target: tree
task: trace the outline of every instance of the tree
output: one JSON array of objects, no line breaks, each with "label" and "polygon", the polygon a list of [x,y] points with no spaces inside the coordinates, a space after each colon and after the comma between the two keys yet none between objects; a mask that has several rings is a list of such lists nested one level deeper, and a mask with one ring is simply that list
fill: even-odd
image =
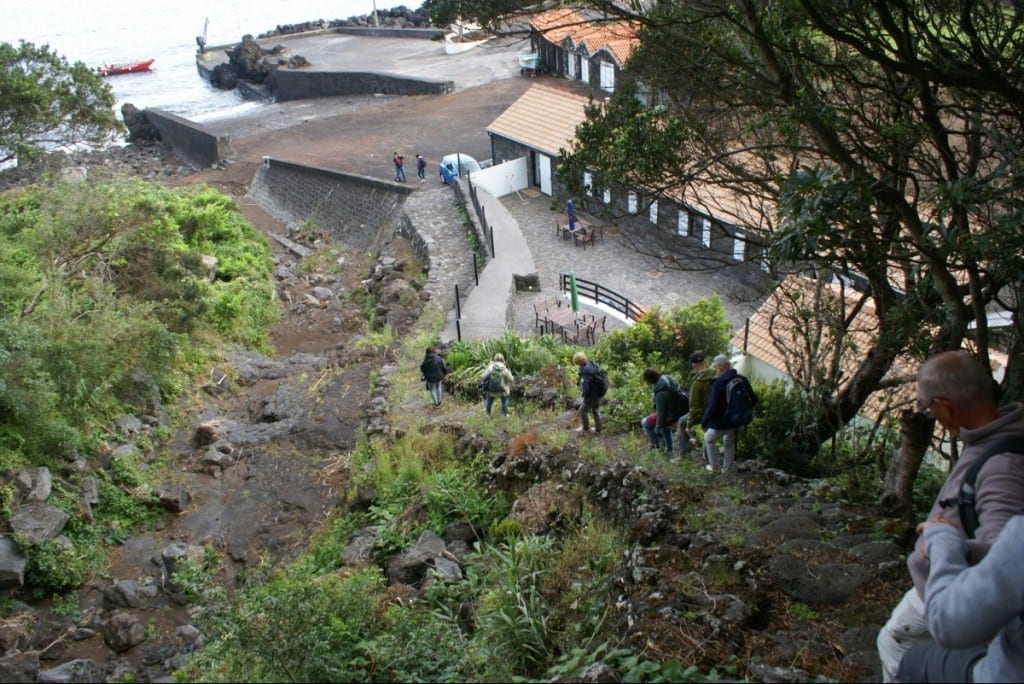
[{"label": "tree", "polygon": [[[835,2],[831,0],[689,0],[685,2],[655,2],[646,13],[636,10],[643,3],[583,2],[610,15],[642,22],[641,44],[627,64],[633,78],[660,97],[658,107],[641,116],[627,92],[594,109],[580,132],[580,142],[559,171],[560,181],[580,184],[584,169],[598,188],[626,184],[657,196],[699,198],[711,188],[733,194],[736,216],[726,216],[768,246],[776,270],[797,269],[848,278],[872,299],[876,327],[874,341],[821,404],[817,418],[808,425],[801,439],[810,453],[856,415],[870,394],[882,387],[902,354],[920,359],[939,351],[967,346],[987,365],[991,338],[985,311],[998,303],[1013,312],[1015,349],[1021,336],[1020,299],[1024,269],[1024,202],[1020,179],[1024,164],[1024,48],[1021,6],[997,0],[873,0]],[[885,492],[895,509],[909,511],[910,487],[931,433],[932,421],[903,422],[904,446],[889,467],[902,490]],[[1024,375],[1024,359],[1011,358],[1003,387],[1019,393]],[[834,319],[833,344],[846,345],[845,319]]]},{"label": "tree", "polygon": [[115,99],[111,89],[98,74],[81,62],[72,64],[45,45],[38,47],[22,40],[17,48],[8,43],[0,43],[0,164],[16,159],[29,160],[45,150],[67,149],[83,143],[101,144],[123,129],[113,110]]}]

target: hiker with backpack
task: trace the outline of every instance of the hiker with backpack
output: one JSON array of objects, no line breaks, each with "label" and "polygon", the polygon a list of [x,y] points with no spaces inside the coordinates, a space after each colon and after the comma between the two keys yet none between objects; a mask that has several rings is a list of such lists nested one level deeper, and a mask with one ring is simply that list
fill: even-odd
[{"label": "hiker with backpack", "polygon": [[421,378],[425,383],[434,407],[441,406],[443,379],[452,371],[434,347],[428,347],[420,366]]},{"label": "hiker with backpack", "polygon": [[[715,376],[715,370],[707,365],[704,354],[700,352],[694,352],[688,359],[693,374],[689,394],[689,408],[683,428],[683,436],[679,439],[696,440],[696,429],[700,424],[710,393],[711,383]],[[702,441],[700,447],[702,455],[700,459],[706,466],[709,462],[707,456],[707,450]],[[680,451],[682,452],[684,442],[680,441]]]},{"label": "hiker with backpack", "polygon": [[[601,420],[599,409],[601,401],[608,389],[607,374],[593,361],[588,359],[585,353],[578,350],[572,357],[572,362],[579,367],[579,389],[582,402],[579,408],[581,427],[576,431],[600,433],[601,429]],[[593,416],[594,427],[590,427],[589,421],[589,415]]]},{"label": "hiker with backpack", "polygon": [[490,417],[493,404],[495,398],[500,398],[502,416],[508,416],[508,399],[510,395],[514,377],[505,364],[505,359],[502,353],[496,353],[493,357],[492,361],[486,368],[481,378],[481,389],[485,396],[485,412]]},{"label": "hiker with backpack", "polygon": [[[753,407],[757,400],[748,380],[737,372],[726,355],[718,355],[711,361],[715,376],[711,383],[710,390],[705,408],[700,420],[701,425],[704,430],[704,442],[707,452],[708,462],[705,467],[711,473],[730,473],[733,469],[738,429],[752,420],[753,414]],[[722,443],[722,449],[720,454],[718,447],[719,439]]]},{"label": "hiker with backpack", "polygon": [[[927,520],[941,516],[965,536],[971,564],[977,564],[985,555],[1011,516],[1024,513],[1024,407],[1019,402],[998,407],[991,372],[963,350],[936,354],[922,364],[917,377],[917,410],[933,417],[955,438],[962,440],[963,448],[933,503]],[[932,641],[925,619],[924,599],[929,563],[919,538],[907,562],[913,584],[893,611],[888,621],[878,634],[877,643],[884,682],[899,681],[897,671],[904,656],[917,644],[923,644],[914,652],[919,655]],[[969,493],[961,488],[977,461],[984,458],[985,462],[977,472],[973,489],[975,503],[968,511],[959,501]],[[966,521],[976,515],[978,523],[972,537],[968,532]]]},{"label": "hiker with backpack", "polygon": [[651,387],[654,406],[654,412],[644,417],[640,423],[650,443],[652,449],[661,449],[666,457],[671,458],[673,453],[673,432],[675,424],[688,410],[688,399],[675,379],[652,368],[646,368],[643,372],[643,379]]}]

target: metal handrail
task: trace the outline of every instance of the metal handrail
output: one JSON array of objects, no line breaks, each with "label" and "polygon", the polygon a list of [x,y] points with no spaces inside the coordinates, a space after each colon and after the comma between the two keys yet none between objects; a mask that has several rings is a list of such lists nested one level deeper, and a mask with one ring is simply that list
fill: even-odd
[{"label": "metal handrail", "polygon": [[[646,308],[612,290],[597,283],[576,277],[576,289],[580,301],[591,301],[596,305],[604,305],[621,314],[628,319],[635,322],[641,318],[645,312]],[[562,292],[570,292],[570,274],[560,274],[559,285]]]}]

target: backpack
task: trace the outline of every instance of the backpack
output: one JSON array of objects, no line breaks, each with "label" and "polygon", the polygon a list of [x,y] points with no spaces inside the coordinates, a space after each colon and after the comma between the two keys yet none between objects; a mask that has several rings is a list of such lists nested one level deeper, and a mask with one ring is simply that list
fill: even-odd
[{"label": "backpack", "polygon": [[606,394],[609,386],[607,374],[605,370],[595,364],[596,371],[595,371],[591,385],[594,395],[598,397],[604,397]]},{"label": "backpack", "polygon": [[960,492],[956,502],[958,506],[961,523],[967,538],[973,539],[979,524],[979,516],[975,507],[976,501],[975,482],[978,474],[988,459],[995,455],[1008,452],[1019,454],[1024,454],[1024,441],[1019,437],[1014,436],[1001,439],[972,463],[960,485]]},{"label": "backpack", "polygon": [[670,387],[670,399],[671,415],[676,419],[685,415],[689,412],[689,397],[687,392],[678,383]]},{"label": "backpack", "polygon": [[726,385],[726,401],[725,418],[730,425],[737,428],[749,424],[753,418],[753,408],[759,401],[748,379],[742,375],[738,375]]},{"label": "backpack", "polygon": [[492,370],[483,377],[480,382],[480,391],[486,394],[502,392],[500,373],[496,370]]}]

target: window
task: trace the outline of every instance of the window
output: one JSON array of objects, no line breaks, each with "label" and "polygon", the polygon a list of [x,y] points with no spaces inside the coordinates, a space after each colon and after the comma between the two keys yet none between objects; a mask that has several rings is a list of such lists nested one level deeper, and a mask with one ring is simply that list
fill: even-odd
[{"label": "window", "polygon": [[592,174],[589,172],[584,172],[583,178],[584,192],[586,195],[590,195],[592,196],[597,194],[592,186]]},{"label": "window", "polygon": [[607,92],[613,92],[615,85],[615,66],[611,63],[602,61],[600,64],[600,88]]},{"label": "window", "polygon": [[610,189],[605,189],[603,192],[603,203],[610,206],[612,198]]},{"label": "window", "polygon": [[575,54],[568,49],[565,49],[565,59],[566,67],[565,78],[572,80],[576,79],[578,58]]},{"label": "window", "polygon": [[649,219],[651,223],[656,224],[658,223],[658,203],[655,199],[651,204],[649,208]]},{"label": "window", "polygon": [[635,192],[631,191],[628,193],[627,204],[629,213],[635,214],[638,210],[637,205],[637,196]]},{"label": "window", "polygon": [[582,55],[580,65],[580,80],[584,82],[589,83],[590,78],[589,73],[589,62],[588,58],[584,55]]},{"label": "window", "polygon": [[677,235],[685,237],[689,235],[689,218],[686,210],[679,210],[677,217]]},{"label": "window", "polygon": [[694,232],[700,234],[702,243],[705,247],[710,248],[711,246],[711,225],[709,220],[702,216],[694,216],[693,218]]},{"label": "window", "polygon": [[733,238],[733,258],[737,261],[743,261],[745,254],[745,247],[746,243],[743,235],[737,231]]}]

